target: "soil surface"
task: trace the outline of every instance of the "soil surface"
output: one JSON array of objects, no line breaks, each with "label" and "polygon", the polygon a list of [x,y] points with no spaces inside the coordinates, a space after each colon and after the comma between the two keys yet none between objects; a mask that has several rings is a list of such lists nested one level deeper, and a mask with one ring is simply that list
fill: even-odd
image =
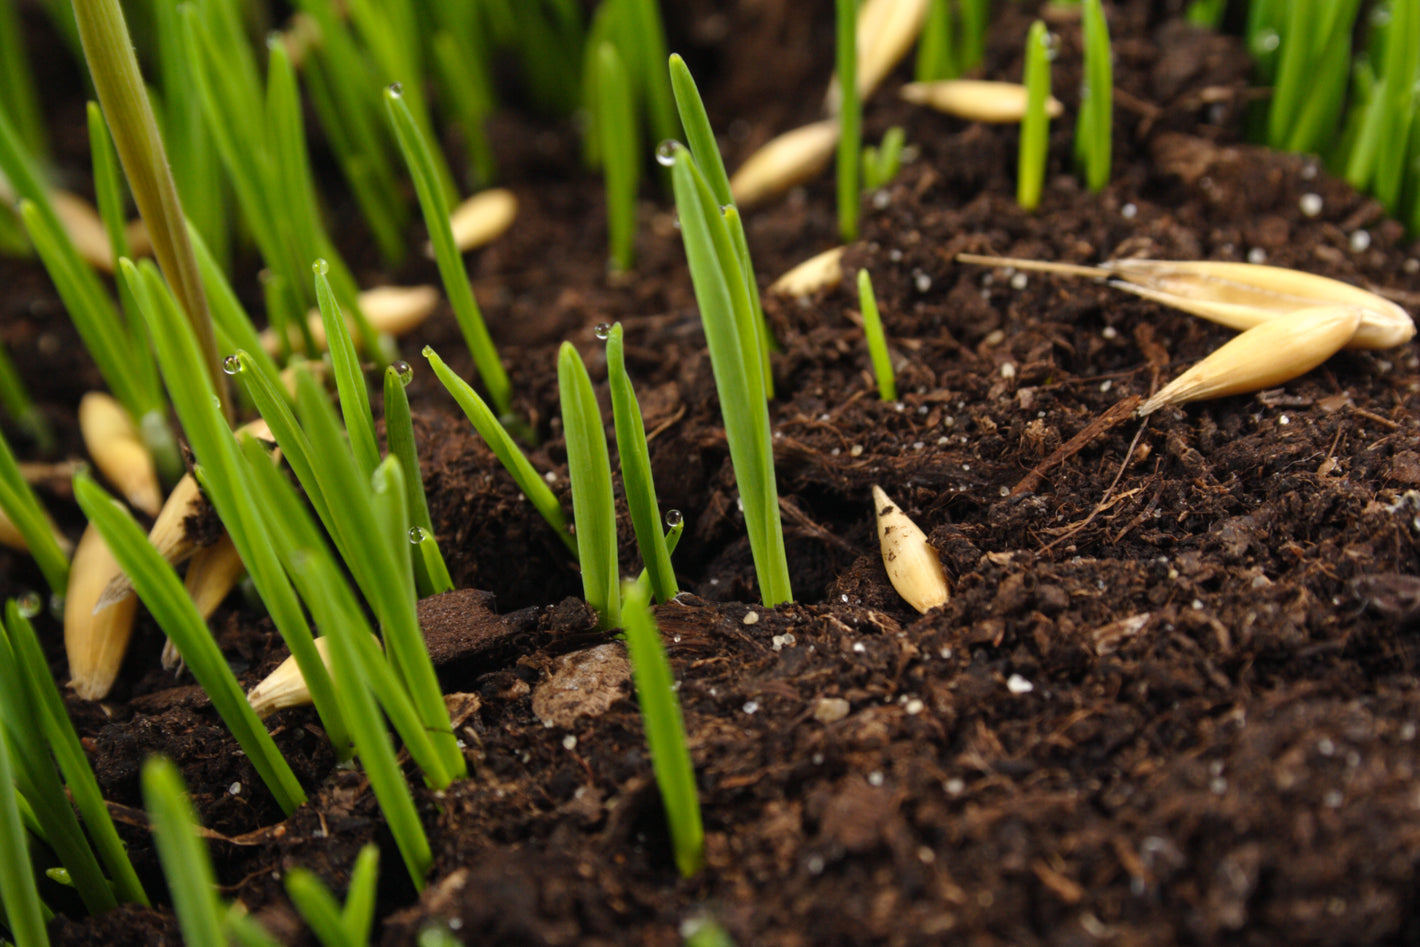
[{"label": "soil surface", "polygon": [[[868,141],[901,124],[914,156],[887,189],[864,196],[862,238],[847,251],[844,282],[805,300],[765,299],[776,340],[771,419],[795,604],[760,607],[708,361],[674,217],[654,178],[644,188],[636,272],[608,278],[601,182],[580,167],[574,129],[509,110],[494,123],[500,168],[523,205],[515,230],[467,259],[475,288],[539,442],[529,455],[571,509],[556,398],[555,346],[573,339],[607,400],[597,323],[620,320],[646,421],[661,503],[686,517],[675,563],[685,594],[655,611],[678,679],[707,828],[707,868],[694,880],[677,878],[621,644],[596,629],[569,558],[419,359],[410,392],[436,531],[459,591],[421,603],[421,616],[473,773],[444,792],[415,791],[437,858],[423,893],[411,887],[361,771],[337,769],[312,710],[286,710],[269,721],[311,800],[285,821],[200,690],[159,669],[161,634],[146,616],[111,700],[69,703],[144,881],[160,906],[89,918],[54,891],[56,943],[148,944],[177,936],[137,791],[140,761],[158,751],[178,761],[206,828],[222,886],[287,943],[314,943],[284,896],[281,873],[304,864],[342,892],[357,849],[373,839],[383,849],[376,938],[407,945],[430,923],[477,944],[677,945],[686,920],[711,915],[742,945],[1408,943],[1420,938],[1420,691],[1415,680],[1420,592],[1420,370],[1416,348],[1345,352],[1283,388],[1133,417],[1131,406],[1230,337],[1229,331],[1095,283],[956,264],[960,251],[1087,263],[1121,257],[1268,261],[1375,288],[1413,309],[1420,300],[1420,245],[1310,158],[1275,154],[1246,143],[1251,90],[1242,45],[1173,20],[1182,2],[1107,4],[1117,63],[1113,181],[1089,194],[1070,171],[1081,45],[1070,15],[1046,11],[1059,38],[1053,81],[1068,114],[1054,123],[1044,202],[1034,215],[1014,204],[1017,129],[970,124],[898,102],[903,67],[865,108]],[[789,2],[699,3],[666,4],[672,45],[690,60],[732,168],[772,135],[817,118],[832,62],[832,18]],[[71,426],[80,393],[99,384],[38,268],[5,260],[4,336],[62,434],[58,460],[81,452]],[[761,284],[835,242],[834,186],[829,173],[745,216]],[[921,617],[892,590],[879,557],[869,490],[876,482],[930,535],[953,585],[950,603]],[[263,614],[236,594],[211,621],[222,648],[248,687],[286,655]],[[868,366],[852,276],[871,271],[893,353],[901,401],[880,402]],[[982,76],[1016,80],[1031,4],[1000,4]],[[347,249],[366,282],[438,282],[428,260],[387,274],[352,225]],[[403,347],[431,344],[466,378],[473,372],[447,308]],[[40,586],[32,564],[0,553],[6,591]],[[80,117],[77,81],[52,84],[56,115]],[[45,490],[62,523],[77,534],[78,516],[62,482]],[[629,518],[622,514],[622,571],[639,570]],[[83,179],[82,144],[69,141],[67,172]],[[56,674],[65,679],[58,627],[49,622]],[[1298,209],[1304,193],[1321,196],[1319,214]],[[250,260],[242,292],[259,296]]]}]

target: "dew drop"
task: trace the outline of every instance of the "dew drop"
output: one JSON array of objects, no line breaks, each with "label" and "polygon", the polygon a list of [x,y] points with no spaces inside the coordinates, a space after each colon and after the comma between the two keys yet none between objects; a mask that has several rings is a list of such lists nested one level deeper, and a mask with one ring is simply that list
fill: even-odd
[{"label": "dew drop", "polygon": [[402,360],[392,363],[390,367],[394,369],[402,385],[406,386],[411,382],[413,375],[413,367],[408,363]]},{"label": "dew drop", "polygon": [[675,163],[677,152],[682,147],[680,143],[671,139],[665,139],[657,146],[655,154],[657,162],[663,166],[670,167]]},{"label": "dew drop", "polygon": [[222,366],[224,372],[229,375],[233,375],[237,374],[243,370],[242,358],[237,354],[230,354],[223,359]]},{"label": "dew drop", "polygon": [[397,99],[402,98],[403,93],[402,84],[398,82],[393,82],[387,88],[387,92],[390,97]]},{"label": "dew drop", "polygon": [[415,525],[409,529],[408,536],[411,543],[417,545],[423,543],[428,536],[427,531],[421,526]]},{"label": "dew drop", "polygon": [[43,607],[43,599],[38,592],[31,590],[20,595],[16,602],[17,608],[21,616],[27,619],[33,618],[39,614]]},{"label": "dew drop", "polygon": [[674,528],[683,524],[683,514],[677,509],[669,509],[665,515],[665,522],[668,528]]},{"label": "dew drop", "polygon": [[596,325],[594,329],[594,333],[597,339],[605,341],[610,338],[612,330],[612,324],[604,322]]},{"label": "dew drop", "polygon": [[312,270],[315,275],[327,275],[329,267],[327,261],[323,259],[317,259],[312,265]]},{"label": "dew drop", "polygon": [[421,354],[427,359],[436,354],[431,345],[426,345],[421,349]]}]

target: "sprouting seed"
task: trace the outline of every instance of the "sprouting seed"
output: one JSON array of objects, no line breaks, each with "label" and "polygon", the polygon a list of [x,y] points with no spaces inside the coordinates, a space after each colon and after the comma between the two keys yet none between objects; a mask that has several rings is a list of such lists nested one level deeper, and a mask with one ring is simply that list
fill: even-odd
[{"label": "sprouting seed", "polygon": [[872,491],[883,562],[889,578],[899,595],[919,612],[924,613],[947,602],[950,596],[949,587],[936,550],[927,541],[925,534],[887,495],[880,487],[874,485]]},{"label": "sprouting seed", "polygon": [[778,278],[768,289],[769,293],[799,297],[807,296],[817,291],[840,283],[843,276],[841,261],[845,248],[840,246],[820,253],[795,266]]},{"label": "sprouting seed", "polygon": [[[422,324],[438,304],[441,295],[435,287],[427,285],[410,287],[383,286],[364,291],[359,294],[359,307],[376,333],[398,336],[405,334]],[[308,316],[308,325],[313,342],[322,350],[326,345],[326,335],[323,322],[318,311],[312,311]],[[279,337],[269,328],[261,333],[262,346],[273,358],[280,354]],[[299,345],[303,342],[295,326],[291,329],[291,345]],[[356,328],[354,322],[347,318],[352,331]]]},{"label": "sprouting seed", "polygon": [[138,430],[121,404],[109,394],[91,391],[82,398],[79,410],[79,425],[85,445],[95,464],[107,479],[119,489],[130,504],[150,516],[156,516],[162,505],[162,495],[153,458]]},{"label": "sprouting seed", "polygon": [[811,178],[826,166],[836,150],[839,137],[839,125],[837,119],[827,119],[789,131],[769,141],[745,161],[730,179],[731,192],[738,206],[747,207],[775,196]]},{"label": "sprouting seed", "polygon": [[110,607],[95,613],[95,606],[101,594],[113,578],[123,573],[97,529],[91,524],[80,539],[71,568],[64,609],[64,640],[71,678],[70,686],[81,699],[98,700],[106,696],[112,687],[122,663],[132,633],[138,600],[131,590]]},{"label": "sprouting seed", "polygon": [[[917,41],[927,17],[930,0],[866,0],[858,10],[855,33],[857,38],[857,88],[860,100],[866,101]],[[836,74],[827,93],[825,106],[827,113],[836,114],[841,106],[842,94]]]},{"label": "sprouting seed", "polygon": [[[927,82],[907,83],[900,91],[901,97],[910,103],[925,106],[962,119],[986,123],[1018,124],[1025,115],[1028,97],[1026,87],[1017,83],[981,80],[950,79]],[[1049,118],[1058,118],[1064,111],[1063,104],[1051,95],[1046,101],[1046,113]]]}]

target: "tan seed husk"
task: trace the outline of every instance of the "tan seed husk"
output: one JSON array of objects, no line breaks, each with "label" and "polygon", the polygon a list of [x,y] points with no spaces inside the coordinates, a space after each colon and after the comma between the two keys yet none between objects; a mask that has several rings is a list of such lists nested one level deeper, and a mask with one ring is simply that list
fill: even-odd
[{"label": "tan seed husk", "polygon": [[[408,333],[423,323],[437,306],[440,296],[439,292],[434,286],[423,285],[411,287],[380,286],[359,293],[359,303],[361,310],[376,333],[400,336]],[[317,348],[323,351],[327,345],[323,322],[318,311],[308,313],[308,326]],[[264,349],[274,357],[280,353],[279,336],[269,327],[261,333],[261,341]],[[298,332],[293,326],[290,333],[291,346],[299,349],[304,343]],[[347,323],[353,335],[356,331],[356,325],[347,316]]]},{"label": "tan seed husk", "polygon": [[[103,220],[96,208],[81,196],[59,189],[50,191],[51,204],[61,224],[80,257],[92,266],[106,273],[113,273],[115,268],[114,254]],[[140,218],[127,223],[125,229],[130,255],[136,258],[151,254],[151,242]]]},{"label": "tan seed husk", "polygon": [[921,613],[946,603],[950,596],[949,587],[936,550],[927,541],[925,534],[887,495],[880,487],[873,485],[872,493],[883,561],[890,581],[905,601]]},{"label": "tan seed husk", "polygon": [[[4,511],[0,509],[0,544],[20,552],[29,552],[29,546],[17,527]],[[63,534],[46,514],[46,519],[53,535],[62,553],[66,556],[71,556],[74,547],[72,542]]]},{"label": "tan seed husk", "polygon": [[778,278],[768,289],[769,293],[798,297],[807,296],[819,290],[839,284],[843,277],[841,262],[845,247],[835,247],[814,256],[795,266]]},{"label": "tan seed husk", "polygon": [[742,207],[748,207],[777,195],[811,178],[826,166],[836,149],[839,135],[837,119],[828,119],[789,131],[769,141],[745,161],[731,178],[730,185],[735,202]]},{"label": "tan seed husk", "polygon": [[[184,581],[185,588],[204,621],[210,617],[236,584],[244,572],[245,568],[229,535],[224,535],[216,543],[193,551]],[[169,671],[181,664],[181,656],[170,638],[165,643],[161,657],[162,666]]]},{"label": "tan seed husk", "polygon": [[64,637],[71,678],[70,686],[81,699],[98,700],[109,694],[121,666],[132,631],[138,602],[131,592],[110,607],[96,613],[94,607],[101,593],[120,568],[96,528],[91,523],[82,535],[72,562],[64,612]]},{"label": "tan seed husk", "polygon": [[120,490],[129,504],[150,516],[156,516],[162,505],[162,494],[153,459],[126,410],[113,397],[101,392],[90,392],[83,397],[79,409],[79,424],[86,447],[96,466],[108,481]]},{"label": "tan seed husk", "polygon": [[[278,667],[248,692],[247,700],[259,718],[264,719],[281,709],[312,704],[312,698],[294,656],[288,656]],[[323,635],[313,641],[323,664],[330,669],[329,639]]]},{"label": "tan seed husk", "polygon": [[[900,92],[901,97],[910,103],[928,107],[965,120],[986,123],[1014,124],[1021,122],[1026,112],[1028,96],[1025,86],[1015,83],[995,81],[954,79],[928,82],[915,82],[904,85]],[[1063,104],[1051,95],[1046,102],[1047,116],[1057,118],[1064,113]]]},{"label": "tan seed husk", "polygon": [[1379,295],[1341,281],[1301,271],[1258,264],[1211,261],[1171,261],[1128,259],[1087,266],[1021,259],[958,254],[958,261],[1072,275],[1107,281],[1113,286],[1234,329],[1245,330],[1282,314],[1321,306],[1344,306],[1361,311],[1360,325],[1345,347],[1359,349],[1384,349],[1402,345],[1415,335],[1415,322],[1403,308]]},{"label": "tan seed husk", "polygon": [[[455,244],[460,252],[467,252],[490,243],[508,230],[516,218],[518,211],[518,202],[514,192],[504,188],[492,188],[473,195],[461,203],[451,214],[450,222]],[[426,254],[433,256],[432,244],[426,244]]]},{"label": "tan seed husk", "polygon": [[1303,309],[1277,316],[1242,332],[1160,390],[1140,406],[1138,413],[1141,417],[1168,405],[1250,392],[1274,387],[1308,372],[1341,349],[1357,330],[1362,318],[1361,311],[1353,307],[1330,306]]},{"label": "tan seed husk", "polygon": [[[868,0],[859,8],[856,25],[857,49],[857,85],[860,99],[866,101],[911,48],[920,35],[930,5],[929,0]],[[836,114],[841,106],[841,90],[836,73],[830,84],[825,102],[826,112]]]}]

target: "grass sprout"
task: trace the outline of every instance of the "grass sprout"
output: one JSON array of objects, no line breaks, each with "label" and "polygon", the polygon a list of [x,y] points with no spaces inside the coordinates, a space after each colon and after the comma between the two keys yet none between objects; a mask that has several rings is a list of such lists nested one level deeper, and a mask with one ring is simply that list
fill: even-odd
[{"label": "grass sprout", "polygon": [[672,671],[644,590],[628,582],[623,591],[624,603],[622,619],[636,690],[658,787],[665,811],[676,863],[682,876],[688,878],[698,873],[704,862],[704,835],[692,761],[690,757],[680,704],[675,692]]},{"label": "grass sprout", "polygon": [[109,547],[160,626],[177,647],[195,679],[199,682],[284,812],[290,814],[306,797],[291,769],[246,701],[245,696],[178,576],[147,541],[147,537],[130,515],[85,474],[81,472],[74,480],[75,495],[88,518],[99,529]]},{"label": "grass sprout", "polygon": [[508,416],[511,406],[511,386],[478,307],[450,227],[448,201],[439,184],[438,173],[433,161],[433,152],[404,99],[402,88],[396,85],[386,88],[385,95],[388,112],[400,146],[414,182],[443,283],[462,333],[480,375],[499,416]]},{"label": "grass sprout", "polygon": [[318,260],[313,266],[317,299],[334,372],[344,424],[357,465],[366,476],[372,473],[380,461],[368,392],[357,354],[346,323],[327,276],[328,266],[325,260]]},{"label": "grass sprout", "polygon": [[60,546],[49,518],[31,487],[22,475],[14,454],[4,437],[0,434],[0,509],[16,527],[40,569],[53,595],[61,598],[65,595],[69,578],[69,557]]},{"label": "grass sprout", "polygon": [[1049,54],[1050,38],[1044,22],[1037,20],[1032,25],[1027,35],[1024,75],[1024,84],[1027,89],[1027,110],[1021,122],[1017,190],[1017,203],[1026,210],[1035,210],[1039,205],[1043,185],[1049,142],[1049,117],[1047,113],[1047,103],[1050,98],[1050,69]]},{"label": "grass sprout", "polygon": [[47,947],[46,909],[40,899],[32,869],[25,830],[20,812],[22,803],[15,784],[15,769],[6,735],[0,732],[0,900],[4,906],[4,921],[16,943],[22,947]]},{"label": "grass sprout", "polygon": [[1108,28],[1100,0],[1084,0],[1081,10],[1084,42],[1084,79],[1075,136],[1075,162],[1082,170],[1088,187],[1095,192],[1102,191],[1110,178],[1112,127],[1112,58]]},{"label": "grass sprout", "polygon": [[879,146],[865,146],[862,155],[862,178],[864,190],[877,190],[887,186],[899,173],[906,140],[904,131],[901,126],[892,126],[884,135]]},{"label": "grass sprout", "polygon": [[639,143],[634,114],[634,101],[626,70],[614,44],[603,41],[593,52],[596,66],[596,104],[595,115],[605,174],[608,226],[612,265],[617,271],[626,272],[634,267],[636,226],[636,194],[640,168],[638,157]]},{"label": "grass sprout", "polygon": [[388,450],[391,455],[397,457],[406,473],[407,506],[412,524],[410,532],[411,542],[417,543],[419,554],[414,558],[416,583],[421,597],[451,591],[454,587],[435,537],[419,466],[408,399],[405,389],[414,372],[406,362],[397,362],[385,368],[384,381],[384,405]]},{"label": "grass sprout", "polygon": [[885,402],[897,401],[897,395],[894,374],[888,350],[882,322],[869,274],[866,269],[859,269],[857,277],[857,283],[860,307],[863,319],[865,336],[881,400]]},{"label": "grass sprout", "polygon": [[615,508],[608,451],[599,408],[587,371],[577,351],[570,343],[563,342],[558,355],[558,384],[573,504],[575,531],[585,599],[597,611],[602,628],[617,627],[620,617],[620,585]]},{"label": "grass sprout", "polygon": [[456,375],[430,347],[426,346],[423,353],[441,382],[457,402],[476,430],[534,507],[574,556],[578,554],[577,543],[569,531],[565,515],[556,497],[494,413],[473,388]]},{"label": "grass sprout", "polygon": [[837,193],[839,238],[846,244],[857,239],[859,211],[859,165],[862,146],[862,101],[858,89],[857,36],[856,24],[858,8],[857,0],[835,0],[836,28],[836,72],[842,99],[839,110],[840,132],[837,154]]},{"label": "grass sprout", "polygon": [[1359,7],[1359,0],[1298,0],[1281,5],[1280,42],[1272,97],[1268,111],[1267,139],[1270,146],[1283,150],[1314,153],[1321,150],[1337,124],[1345,94],[1351,55],[1350,44],[1337,38],[1350,36]]},{"label": "grass sprout", "polygon": [[649,450],[641,412],[625,363],[622,326],[618,323],[608,329],[606,337],[606,355],[616,437],[623,484],[641,555],[652,591],[657,601],[665,602],[675,597],[678,589],[665,536],[661,529],[661,520],[650,463]]},{"label": "grass sprout", "polygon": [[725,224],[685,147],[675,145],[662,151],[672,162],[673,182],[686,253],[708,345],[726,429],[729,448],[742,503],[762,599],[768,607],[792,600],[774,470],[769,420],[761,372],[756,370],[759,337],[745,298],[744,286]]},{"label": "grass sprout", "polygon": [[144,802],[152,825],[154,841],[173,900],[173,906],[185,944],[215,946],[226,942],[224,934],[224,917],[210,854],[199,833],[199,824],[180,774],[172,761],[162,757],[152,757],[143,764],[141,779]]},{"label": "grass sprout", "polygon": [[324,947],[363,947],[369,943],[374,914],[379,850],[374,844],[367,844],[361,849],[351,870],[346,903],[342,906],[320,878],[312,871],[296,866],[287,872],[284,881],[286,891],[296,909]]}]

